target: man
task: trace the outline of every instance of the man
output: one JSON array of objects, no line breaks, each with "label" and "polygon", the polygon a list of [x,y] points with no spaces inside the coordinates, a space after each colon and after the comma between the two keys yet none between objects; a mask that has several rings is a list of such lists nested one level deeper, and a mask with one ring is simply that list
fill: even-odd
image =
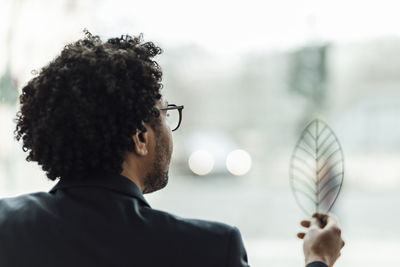
[{"label": "man", "polygon": [[[20,98],[21,109],[17,114],[16,140],[23,139],[23,151],[29,151],[27,161],[37,161],[49,179],[60,181],[49,191],[0,200],[0,266],[14,267],[33,266],[167,266],[175,267],[204,266],[248,266],[246,252],[238,229],[221,223],[181,218],[161,211],[152,209],[142,195],[166,187],[172,150],[172,131],[179,127],[183,106],[168,105],[160,96],[162,71],[153,59],[162,50],[150,42],[142,43],[141,37],[124,36],[111,39],[104,43],[97,37],[86,31],[86,37],[65,47],[61,54],[41,70],[23,89]],[[339,256],[340,250],[344,244],[340,237],[340,230],[334,217],[323,214],[316,214],[312,221],[303,221],[302,225],[310,230],[305,233],[298,233],[299,238],[304,238],[304,253],[307,266],[332,266]],[[170,121],[175,113],[177,121]]]}]

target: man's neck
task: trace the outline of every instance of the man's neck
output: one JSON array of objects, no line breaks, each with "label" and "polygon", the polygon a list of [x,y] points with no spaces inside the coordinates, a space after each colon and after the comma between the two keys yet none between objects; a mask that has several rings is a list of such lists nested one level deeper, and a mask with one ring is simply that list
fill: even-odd
[{"label": "man's neck", "polygon": [[141,180],[141,178],[143,174],[140,173],[138,166],[137,167],[135,163],[131,164],[133,163],[128,164],[125,160],[122,165],[123,170],[120,174],[133,182],[137,185],[141,192],[143,192],[143,186]]}]

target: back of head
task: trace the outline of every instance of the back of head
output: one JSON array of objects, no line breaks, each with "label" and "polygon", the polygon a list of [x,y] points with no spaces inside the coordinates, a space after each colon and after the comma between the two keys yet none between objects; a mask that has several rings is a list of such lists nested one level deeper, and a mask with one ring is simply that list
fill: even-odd
[{"label": "back of head", "polygon": [[82,178],[94,171],[106,171],[121,174],[125,153],[133,149],[132,135],[139,129],[146,131],[142,122],[156,122],[160,112],[154,107],[160,96],[162,72],[158,64],[152,59],[163,51],[151,42],[142,42],[142,36],[134,37],[127,35],[102,42],[100,38],[85,30],[85,38],[65,46],[60,55],[40,70],[38,74],[23,87],[20,97],[20,109],[17,113],[15,134],[16,140],[23,140],[23,150],[28,152],[27,161],[37,161],[50,180],[58,178],[65,179]]}]

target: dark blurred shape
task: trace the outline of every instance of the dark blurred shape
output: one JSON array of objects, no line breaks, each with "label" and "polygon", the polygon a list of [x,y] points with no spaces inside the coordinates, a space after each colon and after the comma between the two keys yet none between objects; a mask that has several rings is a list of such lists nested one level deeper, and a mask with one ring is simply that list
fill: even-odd
[{"label": "dark blurred shape", "polygon": [[291,57],[290,76],[289,80],[290,90],[301,94],[309,98],[316,106],[320,106],[322,104],[326,90],[327,71],[326,62],[326,57],[328,45],[324,44],[325,45],[312,45],[301,48],[294,52]]},{"label": "dark blurred shape", "polygon": [[13,80],[13,78],[11,74],[11,71],[9,67],[7,67],[5,72],[4,73],[0,78],[0,102],[3,103],[14,106],[17,102],[18,92],[15,85],[15,80]]},{"label": "dark blurred shape", "polygon": [[13,42],[13,38],[16,34],[16,30],[18,27],[18,23],[21,12],[21,7],[24,0],[16,0],[12,1],[12,5],[10,11],[10,18],[9,24],[7,28],[7,34],[5,48],[5,53],[7,57],[3,58],[5,66],[5,70],[0,79],[0,103],[8,104],[12,106],[16,104],[18,95],[17,85],[17,80],[12,76],[11,67]]}]

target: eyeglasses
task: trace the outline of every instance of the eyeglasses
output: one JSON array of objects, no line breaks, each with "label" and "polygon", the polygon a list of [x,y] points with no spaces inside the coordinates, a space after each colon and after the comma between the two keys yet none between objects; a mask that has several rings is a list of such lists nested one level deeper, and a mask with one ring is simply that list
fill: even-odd
[{"label": "eyeglasses", "polygon": [[165,108],[161,108],[160,110],[165,110],[167,111],[166,115],[166,119],[169,126],[172,130],[173,131],[177,130],[179,127],[181,123],[182,117],[182,111],[184,107],[183,105],[179,106],[178,106],[174,104],[167,104],[169,105]]}]

